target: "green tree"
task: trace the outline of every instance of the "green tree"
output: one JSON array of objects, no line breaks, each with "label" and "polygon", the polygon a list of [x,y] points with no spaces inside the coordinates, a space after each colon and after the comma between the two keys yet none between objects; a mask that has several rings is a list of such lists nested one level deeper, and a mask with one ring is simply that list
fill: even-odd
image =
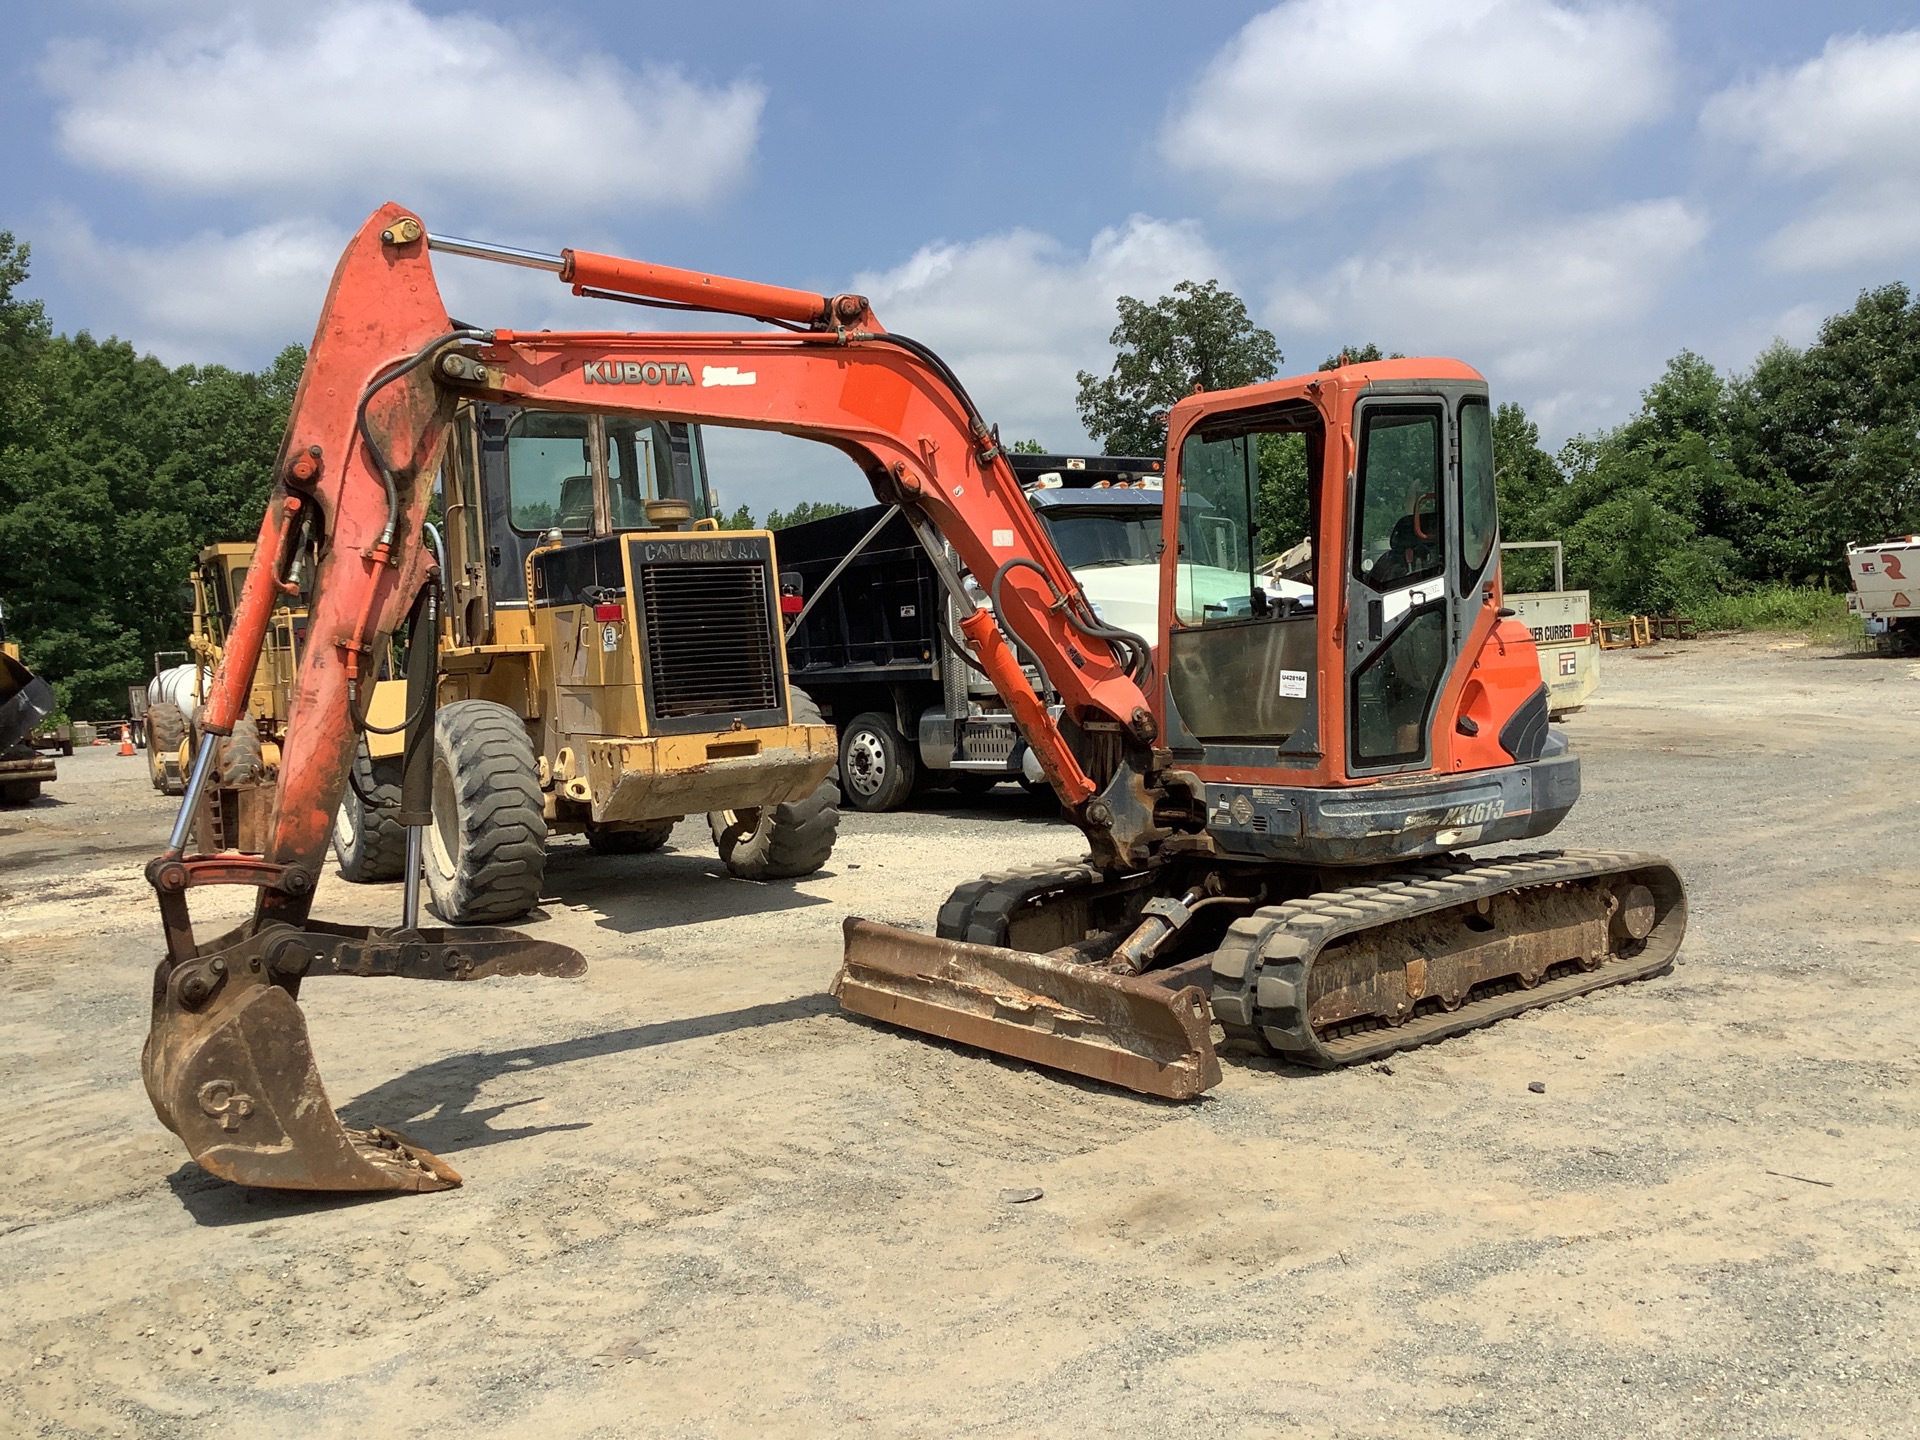
[{"label": "green tree", "polygon": [[719,529],[733,531],[749,531],[759,529],[751,510],[745,505],[740,505],[731,512],[717,517]]},{"label": "green tree", "polygon": [[1051,453],[1045,445],[1040,440],[1033,438],[1014,440],[1004,448],[1010,453],[1021,454],[1046,454]]},{"label": "green tree", "polygon": [[1317,369],[1324,371],[1338,368],[1343,364],[1360,364],[1389,359],[1405,358],[1401,352],[1384,353],[1378,345],[1369,342],[1358,346],[1345,346],[1324,359]]},{"label": "green tree", "polygon": [[15,292],[29,276],[30,246],[17,242],[12,232],[0,231],[0,452],[21,442],[36,426],[37,412],[31,378],[51,333],[41,302],[17,299]]},{"label": "green tree", "polygon": [[1769,573],[1841,578],[1846,544],[1920,531],[1920,311],[1920,299],[1898,282],[1863,292],[1852,309],[1825,320],[1815,343],[1802,352],[1778,343],[1759,358],[1752,372],[1731,386],[1729,424],[1732,454],[1738,467],[1772,504],[1757,541]]},{"label": "green tree", "polygon": [[852,511],[853,506],[836,502],[799,501],[790,511],[783,512],[777,509],[769,512],[765,528],[773,531]]},{"label": "green tree", "polygon": [[27,248],[0,236],[0,588],[28,663],[52,680],[64,703],[80,716],[121,714],[127,687],[149,678],[154,650],[178,647],[186,629],[175,597],[198,549],[212,541],[252,539],[256,533],[304,352],[296,345],[256,375],[215,366],[170,368],[121,341],[53,335],[39,306],[18,301],[14,293],[27,276]]},{"label": "green tree", "polygon": [[1078,372],[1077,406],[1084,427],[1109,455],[1158,455],[1165,451],[1167,410],[1193,391],[1229,389],[1273,378],[1284,357],[1272,333],[1253,324],[1243,301],[1213,282],[1181,281],[1171,293],[1150,304],[1125,295],[1116,300],[1119,321],[1108,340],[1117,350],[1111,371],[1104,379],[1085,371]]}]

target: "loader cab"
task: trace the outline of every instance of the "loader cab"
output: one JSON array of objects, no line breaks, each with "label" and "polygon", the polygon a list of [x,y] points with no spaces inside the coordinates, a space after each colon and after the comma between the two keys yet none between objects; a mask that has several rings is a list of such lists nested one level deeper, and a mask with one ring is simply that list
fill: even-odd
[{"label": "loader cab", "polygon": [[443,472],[443,502],[454,551],[454,618],[459,644],[485,644],[493,611],[527,609],[527,561],[535,550],[555,544],[585,543],[627,532],[712,525],[713,503],[698,426],[633,417],[539,410],[477,403],[460,407]]},{"label": "loader cab", "polygon": [[[1169,475],[1162,574],[1165,725],[1176,759],[1206,777],[1257,773],[1305,785],[1334,786],[1410,774],[1485,763],[1493,738],[1472,715],[1441,717],[1441,700],[1497,626],[1499,582],[1490,416],[1484,381],[1459,362],[1401,359],[1182,401],[1170,419]],[[1299,578],[1285,593],[1274,593],[1270,578],[1283,572]]]}]

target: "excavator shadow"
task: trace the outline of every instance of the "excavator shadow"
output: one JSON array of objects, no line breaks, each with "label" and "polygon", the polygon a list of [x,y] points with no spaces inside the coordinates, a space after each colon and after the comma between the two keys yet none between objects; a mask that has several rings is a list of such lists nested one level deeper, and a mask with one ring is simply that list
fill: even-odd
[{"label": "excavator shadow", "polygon": [[[706,921],[720,921],[829,904],[825,898],[804,892],[794,881],[753,882],[734,877],[717,856],[666,852],[634,856],[599,856],[582,846],[557,846],[549,852],[546,891],[599,912],[596,925],[618,933],[639,933]],[[804,878],[801,883],[830,879],[837,873],[830,866]]]},{"label": "excavator shadow", "polygon": [[[542,1102],[538,1094],[498,1105],[479,1105],[480,1090],[496,1078],[808,1018],[838,1010],[829,996],[813,994],[711,1014],[645,1024],[543,1044],[453,1055],[429,1062],[381,1084],[339,1108],[340,1121],[352,1129],[384,1124],[436,1153],[450,1154],[553,1132],[591,1128],[587,1121],[496,1127],[491,1122],[511,1111]],[[385,1194],[330,1195],[237,1186],[214,1178],[191,1163],[171,1174],[169,1184],[194,1219],[204,1227],[258,1222],[272,1215],[295,1215],[381,1200]]]},{"label": "excavator shadow", "polygon": [[355,1098],[340,1109],[341,1120],[350,1127],[386,1124],[437,1153],[459,1152],[554,1131],[587,1128],[589,1121],[495,1128],[491,1122],[508,1111],[540,1101],[535,1096],[500,1105],[478,1106],[480,1090],[497,1078],[693,1040],[734,1033],[829,1013],[838,1009],[828,995],[813,994],[711,1014],[650,1023],[538,1045],[453,1055],[421,1065]]}]

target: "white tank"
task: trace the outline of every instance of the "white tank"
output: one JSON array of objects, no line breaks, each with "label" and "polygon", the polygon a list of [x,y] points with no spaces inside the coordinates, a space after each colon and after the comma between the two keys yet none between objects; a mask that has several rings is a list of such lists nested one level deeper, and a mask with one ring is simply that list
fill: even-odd
[{"label": "white tank", "polygon": [[168,668],[148,683],[149,705],[169,702],[175,705],[190,722],[194,718],[197,708],[195,700],[195,682],[198,666],[188,663]]}]

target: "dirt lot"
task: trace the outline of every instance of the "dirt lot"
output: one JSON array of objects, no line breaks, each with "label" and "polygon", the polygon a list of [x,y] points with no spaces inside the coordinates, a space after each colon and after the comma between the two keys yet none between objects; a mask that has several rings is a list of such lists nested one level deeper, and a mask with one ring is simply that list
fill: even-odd
[{"label": "dirt lot", "polygon": [[[1920,664],[1744,639],[1606,656],[1602,697],[1568,726],[1586,761],[1586,798],[1559,841],[1664,851],[1689,880],[1693,925],[1677,971],[1354,1072],[1322,1076],[1229,1062],[1225,1084],[1199,1104],[1149,1103],[842,1018],[824,997],[848,911],[925,927],[951,885],[985,868],[1070,854],[1076,835],[1013,790],[925,814],[847,818],[831,869],[802,884],[759,886],[729,879],[694,824],[662,855],[612,859],[558,842],[538,932],[579,946],[594,963],[586,981],[494,980],[463,987],[336,979],[310,983],[306,1004],[329,1089],[351,1123],[391,1123],[450,1158],[469,1183],[439,1196],[342,1203],[247,1192],[205,1178],[152,1118],[136,1069],[159,930],[139,872],[171,814],[136,761],[99,748],[74,756],[38,807],[0,813],[0,1286],[0,1433],[11,1435],[866,1434],[1895,1436],[1920,1432],[1919,1159],[1920,872],[1911,807],[1920,743]],[[398,913],[398,887],[354,888],[329,875],[317,912],[375,922]],[[1043,1199],[1011,1205],[1001,1191],[1037,1185]]]}]

